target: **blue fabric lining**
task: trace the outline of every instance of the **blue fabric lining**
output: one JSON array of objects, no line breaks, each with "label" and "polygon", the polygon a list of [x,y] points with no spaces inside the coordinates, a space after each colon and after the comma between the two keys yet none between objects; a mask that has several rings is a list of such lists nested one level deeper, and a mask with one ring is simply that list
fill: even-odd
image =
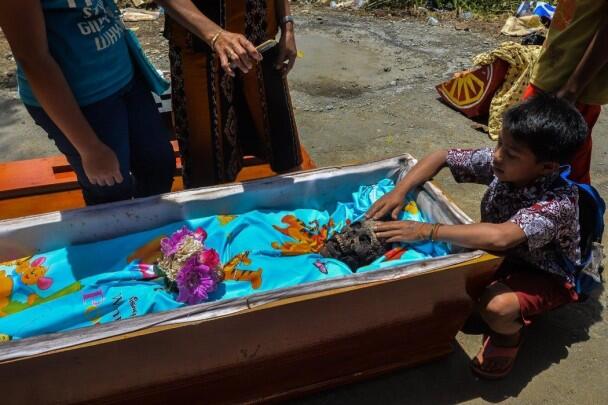
[{"label": "blue fabric lining", "polygon": [[[208,234],[206,245],[217,250],[225,267],[226,279],[212,295],[210,300],[224,300],[330,278],[348,276],[352,274],[347,265],[337,260],[324,258],[317,253],[328,236],[342,228],[347,222],[361,217],[378,198],[395,187],[392,181],[385,179],[374,185],[360,187],[353,195],[352,201],[339,203],[331,210],[298,209],[294,211],[253,211],[236,216],[212,216],[174,223],[158,228],[109,240],[68,247],[43,253],[11,263],[0,264],[0,297],[0,334],[6,338],[17,339],[45,333],[64,331],[172,309],[184,305],[176,300],[176,294],[167,289],[163,278],[158,278],[146,263],[153,262],[146,248],[161,236],[170,234],[185,225],[192,229],[202,227]],[[403,246],[398,259],[389,261],[384,256],[357,272],[364,272],[447,254],[450,248],[442,243],[426,242]],[[410,199],[400,218],[425,222],[424,216]]]}]

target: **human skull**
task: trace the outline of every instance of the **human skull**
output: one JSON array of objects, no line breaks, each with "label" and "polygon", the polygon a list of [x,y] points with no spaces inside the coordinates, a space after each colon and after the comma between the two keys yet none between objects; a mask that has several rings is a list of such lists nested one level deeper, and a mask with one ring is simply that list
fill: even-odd
[{"label": "human skull", "polygon": [[373,230],[375,221],[363,221],[350,224],[344,227],[339,233],[335,233],[326,243],[324,247],[320,252],[322,256],[338,259],[348,265],[350,269],[354,272],[361,267],[370,264],[379,257],[385,254],[388,249],[388,245],[380,241],[376,236]]}]

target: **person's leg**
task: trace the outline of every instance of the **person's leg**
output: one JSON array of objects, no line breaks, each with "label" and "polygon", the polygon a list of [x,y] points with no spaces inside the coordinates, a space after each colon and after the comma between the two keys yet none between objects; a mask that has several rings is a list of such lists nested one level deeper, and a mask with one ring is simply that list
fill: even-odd
[{"label": "person's leg", "polygon": [[601,106],[595,105],[581,104],[577,104],[577,108],[587,123],[588,129],[588,135],[584,143],[576,152],[570,163],[572,170],[569,177],[576,182],[590,184],[590,169],[592,150],[592,130],[599,117],[601,110]]},{"label": "person's leg", "polygon": [[484,335],[483,345],[476,357],[472,361],[473,370],[482,376],[490,378],[494,376],[499,378],[507,374],[513,366],[521,340],[521,331],[523,324],[521,317],[521,309],[517,295],[506,285],[496,282],[489,286],[484,293],[480,301],[479,314],[490,329],[489,335]]},{"label": "person's leg", "polygon": [[[501,275],[499,280],[488,286],[479,302],[478,312],[491,330],[489,335],[484,337],[483,345],[479,352],[472,360],[471,366],[475,373],[486,378],[501,378],[509,373],[515,361],[521,341],[521,331],[523,326],[531,323],[530,318],[574,301],[576,296],[554,277],[528,265],[522,264],[518,265],[506,262],[500,270]],[[525,266],[526,270],[514,270]]]},{"label": "person's leg", "polygon": [[84,171],[79,153],[42,108],[27,106],[28,111],[37,125],[43,128],[55,143],[60,152],[64,154],[75,172],[82,190],[84,199],[87,205],[92,205],[133,198],[133,185],[130,173],[128,133],[126,108],[118,93],[103,100],[82,108],[83,114],[100,140],[108,146],[116,153],[120,166],[121,173],[124,179],[122,183],[111,186],[99,186],[90,183]]},{"label": "person's leg", "polygon": [[219,84],[220,71],[214,68],[215,61],[210,61],[206,53],[193,51],[188,45],[186,30],[168,19],[171,29],[171,39],[169,45],[169,54],[171,66],[172,103],[176,138],[179,143],[182,166],[182,176],[185,188],[201,187],[218,184],[225,181],[223,139],[222,109],[220,93],[223,89]]},{"label": "person's leg", "polygon": [[134,197],[143,197],[170,192],[175,172],[175,159],[170,142],[170,133],[159,113],[153,98],[142,79],[135,77],[133,88],[124,96],[128,115],[130,158],[131,169],[135,182]]},{"label": "person's leg", "polygon": [[487,287],[480,301],[480,305],[479,312],[482,318],[496,336],[497,344],[503,346],[515,346],[519,341],[519,334],[523,324],[521,317],[521,310],[517,294],[504,284],[497,282]]},{"label": "person's leg", "polygon": [[[583,145],[581,145],[569,163],[572,168],[570,178],[575,182],[590,184],[590,169],[592,150],[592,130],[598,118],[601,111],[601,106],[577,103],[576,107],[583,117],[587,124],[588,128],[588,136]],[[522,96],[522,100],[525,100],[536,95],[543,91],[530,83]]]},{"label": "person's leg", "polygon": [[[284,173],[301,169],[302,158],[298,133],[286,79],[274,66],[279,51],[275,48],[265,52],[263,61],[238,81],[239,93],[243,96],[236,101],[240,110],[239,135],[240,139],[254,138],[261,153],[257,156],[267,160],[275,173]],[[246,137],[246,132],[251,133]]]},{"label": "person's leg", "polygon": [[284,173],[301,170],[302,158],[300,142],[287,80],[283,75],[274,68],[274,62],[277,57],[278,49],[274,48],[266,55],[261,63],[261,67],[263,74],[263,85],[265,92],[266,106],[269,119],[269,136],[273,152],[270,163],[273,170],[278,173]]}]

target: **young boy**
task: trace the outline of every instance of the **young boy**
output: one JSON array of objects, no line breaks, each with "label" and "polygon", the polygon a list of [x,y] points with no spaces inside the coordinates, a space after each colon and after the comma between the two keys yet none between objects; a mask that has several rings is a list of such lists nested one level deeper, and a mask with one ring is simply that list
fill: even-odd
[{"label": "young boy", "polygon": [[[550,92],[576,105],[586,121],[589,129],[589,136],[601,112],[601,106],[608,103],[608,53],[605,48],[608,44],[608,0],[560,0],[558,4],[539,60],[534,69],[530,84],[523,96],[525,99],[541,92]],[[572,171],[570,179],[582,183],[590,183],[590,167],[592,147],[592,137],[588,136],[585,142],[571,158]]]},{"label": "young boy", "polygon": [[481,202],[481,223],[466,225],[431,224],[408,221],[386,221],[376,226],[375,233],[390,242],[425,240],[440,240],[464,247],[505,253],[507,258],[497,273],[495,281],[486,288],[479,302],[479,314],[493,332],[484,338],[483,346],[471,363],[474,373],[487,378],[501,378],[508,374],[512,367],[521,343],[521,328],[530,323],[531,317],[577,300],[578,296],[574,290],[574,275],[566,270],[562,264],[564,257],[576,263],[581,262],[578,211],[578,189],[560,178],[560,164],[567,161],[586,139],[587,126],[580,114],[567,102],[551,95],[539,95],[509,109],[505,114],[502,134],[495,149],[462,150],[456,149],[437,151],[422,159],[391,192],[376,202],[368,212],[368,218],[381,219],[389,214],[396,219],[407,193],[431,178],[445,166],[449,167],[456,181],[486,184],[488,188]]}]

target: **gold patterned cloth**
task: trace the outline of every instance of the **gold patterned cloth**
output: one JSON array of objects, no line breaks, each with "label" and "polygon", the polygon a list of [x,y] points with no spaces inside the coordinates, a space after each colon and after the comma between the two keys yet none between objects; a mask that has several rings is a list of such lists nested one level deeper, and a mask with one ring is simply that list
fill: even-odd
[{"label": "gold patterned cloth", "polygon": [[479,54],[472,59],[475,65],[485,65],[493,63],[498,58],[506,61],[509,65],[503,84],[499,88],[494,95],[490,105],[488,125],[490,138],[494,140],[498,139],[502,126],[502,117],[505,111],[512,105],[521,100],[523,94],[530,81],[532,75],[533,69],[539,58],[542,46],[537,46],[523,45],[511,41],[503,43],[496,49],[486,53]]}]

